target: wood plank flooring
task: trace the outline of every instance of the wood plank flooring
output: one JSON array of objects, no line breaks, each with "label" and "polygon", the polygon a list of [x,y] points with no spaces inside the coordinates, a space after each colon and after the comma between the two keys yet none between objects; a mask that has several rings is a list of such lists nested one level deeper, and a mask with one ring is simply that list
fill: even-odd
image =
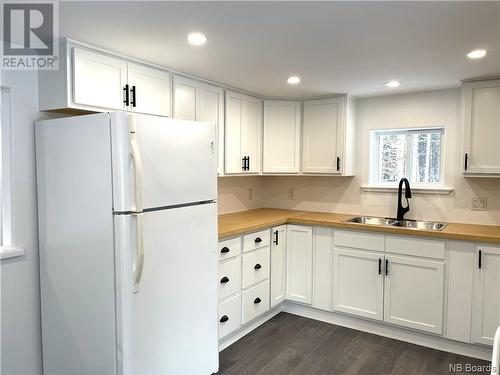
[{"label": "wood plank flooring", "polygon": [[[335,374],[358,374],[362,375],[389,374],[407,375],[420,374],[489,374],[485,371],[465,372],[465,365],[486,366],[488,362],[416,345],[301,317],[282,312],[220,353],[220,368],[218,374],[276,375]],[[450,371],[449,365],[458,363],[464,366],[463,371]]]}]

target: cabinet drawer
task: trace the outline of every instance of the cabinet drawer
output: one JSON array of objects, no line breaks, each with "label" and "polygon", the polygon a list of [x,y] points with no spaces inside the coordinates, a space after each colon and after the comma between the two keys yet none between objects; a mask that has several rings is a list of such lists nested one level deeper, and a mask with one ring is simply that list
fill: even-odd
[{"label": "cabinet drawer", "polygon": [[247,252],[270,245],[270,229],[266,229],[261,231],[249,234],[243,236],[243,252]]},{"label": "cabinet drawer", "polygon": [[380,251],[384,251],[384,235],[380,234],[370,233],[354,231],[340,231],[334,231],[334,245],[342,247],[356,248],[366,250]]},{"label": "cabinet drawer", "polygon": [[241,324],[241,294],[238,294],[234,296],[229,298],[223,302],[219,304],[218,312],[219,326],[219,339],[225,336],[239,328]]},{"label": "cabinet drawer", "polygon": [[444,259],[445,242],[441,240],[427,239],[422,239],[411,237],[387,236],[386,241],[386,251],[391,253],[439,259]]},{"label": "cabinet drawer", "polygon": [[220,300],[240,291],[241,287],[241,259],[236,257],[235,259],[220,263],[218,270],[218,282],[219,286],[218,293],[219,300]]},{"label": "cabinet drawer", "polygon": [[266,279],[270,277],[270,248],[268,247],[266,248],[249,253],[242,256],[242,288],[246,288],[250,286]]},{"label": "cabinet drawer", "polygon": [[220,261],[231,258],[240,254],[241,252],[241,237],[236,237],[238,238],[234,238],[219,242],[218,244],[218,248],[219,260]]},{"label": "cabinet drawer", "polygon": [[245,324],[259,315],[269,310],[269,280],[267,280],[247,290],[242,292],[242,324]]}]

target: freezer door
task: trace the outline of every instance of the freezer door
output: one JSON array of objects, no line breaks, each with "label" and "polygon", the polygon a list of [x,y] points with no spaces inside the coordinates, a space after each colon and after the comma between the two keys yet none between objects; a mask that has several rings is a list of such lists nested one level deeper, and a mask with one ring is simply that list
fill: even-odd
[{"label": "freezer door", "polygon": [[216,283],[217,274],[216,245],[216,203],[207,204],[143,213],[144,265],[138,291],[134,294],[134,269],[137,263],[136,235],[137,215],[115,215],[117,280],[117,303],[119,367],[124,374],[208,374],[218,372],[217,298]]},{"label": "freezer door", "polygon": [[112,151],[113,167],[113,202],[115,212],[135,211],[139,209],[155,208],[216,199],[216,170],[217,166],[216,153],[216,133],[214,124],[180,120],[156,116],[118,113],[112,113],[111,118]]}]

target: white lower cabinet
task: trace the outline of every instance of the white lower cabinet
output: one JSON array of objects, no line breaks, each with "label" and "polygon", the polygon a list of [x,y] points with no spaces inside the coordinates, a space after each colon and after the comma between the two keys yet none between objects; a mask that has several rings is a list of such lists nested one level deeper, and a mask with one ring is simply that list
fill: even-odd
[{"label": "white lower cabinet", "polygon": [[333,292],[333,232],[331,228],[321,227],[313,227],[313,294],[312,305],[316,308],[331,311],[333,306],[333,300],[332,302]]},{"label": "white lower cabinet", "polygon": [[473,318],[472,341],[479,344],[493,345],[493,341],[496,329],[500,324],[500,248],[483,246],[477,246],[474,288],[474,301]]},{"label": "white lower cabinet", "polygon": [[218,314],[219,322],[219,339],[238,329],[241,325],[241,294],[239,293],[227,299],[219,304]]},{"label": "white lower cabinet", "polygon": [[269,280],[266,280],[261,283],[254,286],[242,292],[242,323],[244,324],[250,321],[265,312],[269,310],[270,305],[269,300]]},{"label": "white lower cabinet", "polygon": [[444,274],[444,263],[439,261],[433,261],[390,255],[386,255],[386,269],[384,303],[384,321],[406,327],[438,334],[442,334],[443,318]]},{"label": "white lower cabinet", "polygon": [[335,248],[334,253],[333,310],[373,319],[379,320],[383,320],[383,301],[384,283],[383,266],[384,254],[381,253],[348,249]]},{"label": "white lower cabinet", "polygon": [[286,294],[286,250],[287,246],[286,231],[287,225],[283,225],[281,226],[272,228],[271,232],[272,236],[272,241],[270,253],[271,263],[270,289],[271,297],[271,306],[274,306],[285,300]]},{"label": "white lower cabinet", "polygon": [[270,276],[270,250],[268,246],[266,248],[249,253],[242,256],[242,288],[246,288],[252,285],[269,278]]},{"label": "white lower cabinet", "polygon": [[234,259],[223,262],[219,264],[218,274],[219,278],[219,292],[218,290],[219,299],[222,299],[240,291],[241,287],[241,260],[239,257]]},{"label": "white lower cabinet", "polygon": [[312,260],[313,256],[312,247],[312,227],[293,225],[287,225],[287,288],[286,299],[307,304],[312,304]]}]

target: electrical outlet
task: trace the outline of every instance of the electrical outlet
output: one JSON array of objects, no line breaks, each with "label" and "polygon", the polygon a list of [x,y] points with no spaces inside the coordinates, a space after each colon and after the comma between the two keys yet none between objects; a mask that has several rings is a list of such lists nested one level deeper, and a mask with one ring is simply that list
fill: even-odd
[{"label": "electrical outlet", "polygon": [[294,189],[290,189],[288,193],[288,196],[289,200],[293,200],[294,198]]},{"label": "electrical outlet", "polygon": [[253,190],[254,189],[250,188],[248,190],[248,200],[252,200],[253,198]]},{"label": "electrical outlet", "polygon": [[483,211],[487,210],[487,198],[485,197],[472,197],[471,202],[471,210],[474,211]]}]

